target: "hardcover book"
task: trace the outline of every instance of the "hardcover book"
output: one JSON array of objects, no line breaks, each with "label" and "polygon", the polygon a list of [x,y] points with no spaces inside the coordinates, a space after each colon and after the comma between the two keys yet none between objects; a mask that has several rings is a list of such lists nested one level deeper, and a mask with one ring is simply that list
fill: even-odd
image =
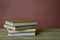
[{"label": "hardcover book", "polygon": [[22,33],[12,34],[8,34],[8,36],[35,36],[35,32],[30,32],[32,33]]},{"label": "hardcover book", "polygon": [[18,27],[15,27],[7,25],[4,25],[4,28],[15,30],[20,30],[29,29],[36,28],[36,26],[24,26],[20,27],[22,26]]},{"label": "hardcover book", "polygon": [[17,26],[28,25],[36,25],[37,23],[33,21],[29,20],[8,20],[4,22],[6,23],[4,24],[7,24],[13,26]]},{"label": "hardcover book", "polygon": [[37,30],[35,29],[30,29],[22,30],[16,31],[8,29],[7,28],[8,33],[20,33],[31,32],[35,32]]}]

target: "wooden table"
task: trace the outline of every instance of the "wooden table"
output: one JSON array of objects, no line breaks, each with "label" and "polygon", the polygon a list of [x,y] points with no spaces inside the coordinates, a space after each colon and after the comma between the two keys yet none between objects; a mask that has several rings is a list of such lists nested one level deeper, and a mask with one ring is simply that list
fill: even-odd
[{"label": "wooden table", "polygon": [[0,40],[60,40],[60,29],[44,29],[43,31],[41,30],[39,34],[37,36],[33,37],[8,37],[7,35],[8,33],[6,29],[0,29]]}]

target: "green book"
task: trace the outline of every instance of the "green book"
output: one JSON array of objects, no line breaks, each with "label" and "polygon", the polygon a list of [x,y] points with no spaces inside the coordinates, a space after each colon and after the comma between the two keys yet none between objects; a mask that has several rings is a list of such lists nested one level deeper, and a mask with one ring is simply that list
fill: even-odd
[{"label": "green book", "polygon": [[34,21],[30,20],[8,20],[4,22],[6,23],[4,24],[7,24],[13,26],[17,26],[28,25],[36,25],[38,24]]},{"label": "green book", "polygon": [[31,29],[36,28],[36,25],[25,26],[21,26],[17,27],[18,26],[12,26],[4,24],[4,28],[15,30],[20,30]]}]

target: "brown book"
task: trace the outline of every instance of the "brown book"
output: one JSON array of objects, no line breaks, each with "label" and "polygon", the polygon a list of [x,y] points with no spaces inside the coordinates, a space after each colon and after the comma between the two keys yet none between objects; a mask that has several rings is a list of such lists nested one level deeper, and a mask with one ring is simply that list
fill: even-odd
[{"label": "brown book", "polygon": [[35,29],[30,29],[22,30],[16,31],[8,29],[7,28],[8,33],[18,33],[29,32],[35,32],[37,30]]}]

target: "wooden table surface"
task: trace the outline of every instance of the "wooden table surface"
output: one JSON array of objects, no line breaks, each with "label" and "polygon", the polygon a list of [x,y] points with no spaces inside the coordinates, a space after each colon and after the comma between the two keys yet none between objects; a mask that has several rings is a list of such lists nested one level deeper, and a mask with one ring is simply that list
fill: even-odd
[{"label": "wooden table surface", "polygon": [[8,33],[6,29],[0,29],[0,40],[60,40],[60,29],[44,29],[43,31],[41,30],[39,34],[37,36],[33,37],[8,37],[7,35]]}]

